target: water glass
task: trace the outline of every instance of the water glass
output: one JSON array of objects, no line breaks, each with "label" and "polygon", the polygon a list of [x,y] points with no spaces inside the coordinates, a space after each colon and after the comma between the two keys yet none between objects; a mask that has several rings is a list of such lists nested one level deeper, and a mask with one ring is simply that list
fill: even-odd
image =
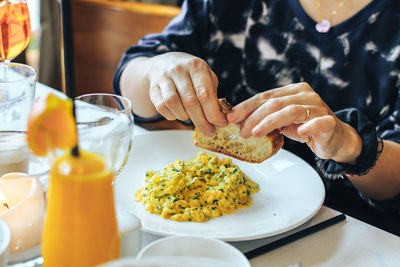
[{"label": "water glass", "polygon": [[131,103],[128,98],[112,94],[88,94],[80,96],[75,99],[77,124],[79,139],[79,145],[81,149],[103,155],[113,168],[115,177],[120,173],[127,160],[128,154],[130,150],[132,141],[134,120],[131,111]]},{"label": "water glass", "polygon": [[27,146],[25,132],[27,128],[28,117],[34,100],[35,92],[36,71],[31,67],[27,65],[14,63],[0,63],[0,176],[10,172],[21,172],[28,173],[29,157],[29,150]]},{"label": "water glass", "polygon": [[0,176],[12,172],[18,172],[27,173],[29,166],[29,151],[26,140],[26,136],[25,132],[17,131],[0,131]]},{"label": "water glass", "polygon": [[35,96],[35,91],[36,71],[31,67],[27,65],[14,63],[0,63],[0,131],[10,130],[17,131],[26,131],[28,118]]}]

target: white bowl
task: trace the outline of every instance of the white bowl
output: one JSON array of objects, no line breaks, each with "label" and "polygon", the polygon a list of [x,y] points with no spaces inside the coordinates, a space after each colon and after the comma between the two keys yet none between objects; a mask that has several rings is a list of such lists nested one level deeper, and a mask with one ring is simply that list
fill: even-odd
[{"label": "white bowl", "polygon": [[169,237],[159,239],[149,244],[141,250],[137,257],[138,260],[157,259],[164,260],[164,263],[169,262],[176,262],[175,266],[220,266],[243,267],[250,267],[250,264],[246,257],[236,248],[225,242],[217,239],[189,236],[171,236]]},{"label": "white bowl", "polygon": [[131,258],[122,258],[118,260],[107,263],[97,267],[230,267],[229,265],[224,263],[219,260],[210,260],[205,258],[189,257],[180,257],[154,256],[156,257],[139,259]]},{"label": "white bowl", "polygon": [[8,226],[0,217],[0,267],[6,266],[8,252],[8,248],[11,238],[11,234]]}]

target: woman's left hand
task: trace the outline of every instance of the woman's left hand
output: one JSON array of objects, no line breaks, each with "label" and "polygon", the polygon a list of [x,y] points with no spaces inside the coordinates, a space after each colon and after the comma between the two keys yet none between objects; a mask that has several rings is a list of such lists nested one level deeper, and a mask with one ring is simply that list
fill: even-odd
[{"label": "woman's left hand", "polygon": [[308,84],[303,82],[274,89],[260,93],[234,107],[232,111],[227,117],[229,122],[242,123],[241,131],[240,133],[243,138],[247,138],[251,136],[260,137],[265,135],[276,129],[281,129],[281,133],[290,138],[307,144],[318,157],[325,159],[332,159],[338,162],[353,163],[361,152],[362,141],[358,134],[354,128],[338,119],[332,111],[321,98]]}]

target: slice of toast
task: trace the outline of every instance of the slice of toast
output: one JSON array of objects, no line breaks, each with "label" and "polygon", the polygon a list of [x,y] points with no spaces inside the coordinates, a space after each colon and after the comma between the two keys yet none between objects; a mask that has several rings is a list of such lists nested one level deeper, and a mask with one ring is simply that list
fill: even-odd
[{"label": "slice of toast", "polygon": [[[240,124],[230,123],[227,126],[223,127],[216,126],[216,132],[214,136],[209,137],[204,135],[197,129],[195,129],[193,137],[194,143],[198,147],[220,153],[245,161],[255,163],[260,163],[278,152],[284,143],[282,134],[277,130],[274,131],[265,136],[257,138],[253,136],[247,139],[242,138],[239,134],[240,128]],[[220,99],[219,102],[221,110],[226,114],[231,110],[232,106],[224,99]]]}]

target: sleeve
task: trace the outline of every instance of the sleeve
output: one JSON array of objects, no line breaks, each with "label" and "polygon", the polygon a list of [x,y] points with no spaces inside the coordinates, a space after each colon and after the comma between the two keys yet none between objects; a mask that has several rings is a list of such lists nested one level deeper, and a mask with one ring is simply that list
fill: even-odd
[{"label": "sleeve", "polygon": [[[400,143],[400,88],[397,93],[396,101],[392,110],[388,116],[376,127],[378,134],[382,139]],[[382,201],[376,201],[369,198],[361,194],[360,194],[363,199],[371,206],[377,209],[387,212],[396,213],[400,214],[400,195],[388,200]],[[400,83],[400,76],[399,81]]]},{"label": "sleeve", "polygon": [[[397,92],[396,100],[390,113],[382,122],[377,125],[377,131],[380,137],[384,139],[385,140],[389,140],[395,142],[400,143],[400,88]],[[383,112],[388,107],[383,107],[385,108],[381,111]],[[399,78],[399,84],[400,82],[400,76]]]},{"label": "sleeve", "polygon": [[[126,65],[132,60],[137,57],[150,57],[164,53],[175,51],[185,52],[202,58],[200,44],[205,43],[201,41],[208,33],[208,16],[209,6],[211,1],[189,0],[185,0],[182,5],[180,14],[171,21],[161,33],[145,35],[137,44],[132,46],[123,54],[114,76],[113,83],[113,89],[116,94],[121,94],[119,83],[121,75]],[[159,121],[164,118],[160,115],[154,118],[142,118],[135,115],[135,122],[152,122]]]},{"label": "sleeve", "polygon": [[[362,151],[360,155],[356,160],[356,165],[340,163],[331,160],[324,160],[316,157],[316,165],[323,175],[324,177],[332,179],[339,178],[344,178],[346,175],[351,174],[362,175],[368,172],[375,164],[383,147],[383,143],[381,139],[389,140],[400,143],[400,91],[399,91],[391,113],[380,123],[377,126],[373,123],[358,109],[347,109],[335,112],[338,118],[354,127],[359,134],[363,141]],[[371,206],[379,210],[390,213],[396,213],[400,214],[400,194],[391,199],[383,201],[377,201],[369,198],[359,193],[362,199],[365,201]]]},{"label": "sleeve", "polygon": [[376,201],[369,198],[360,193],[359,193],[362,199],[367,202],[370,206],[378,210],[389,213],[396,213],[400,215],[400,195],[398,195],[395,197],[391,199],[383,201]]},{"label": "sleeve", "polygon": [[342,178],[347,175],[363,175],[373,168],[383,148],[383,142],[377,132],[375,124],[360,110],[355,108],[349,108],[335,112],[335,115],[342,121],[350,125],[355,129],[362,140],[362,146],[360,155],[357,158],[355,164],[343,163],[337,162],[331,159],[322,159],[316,156],[316,165],[325,178],[332,179]]}]

